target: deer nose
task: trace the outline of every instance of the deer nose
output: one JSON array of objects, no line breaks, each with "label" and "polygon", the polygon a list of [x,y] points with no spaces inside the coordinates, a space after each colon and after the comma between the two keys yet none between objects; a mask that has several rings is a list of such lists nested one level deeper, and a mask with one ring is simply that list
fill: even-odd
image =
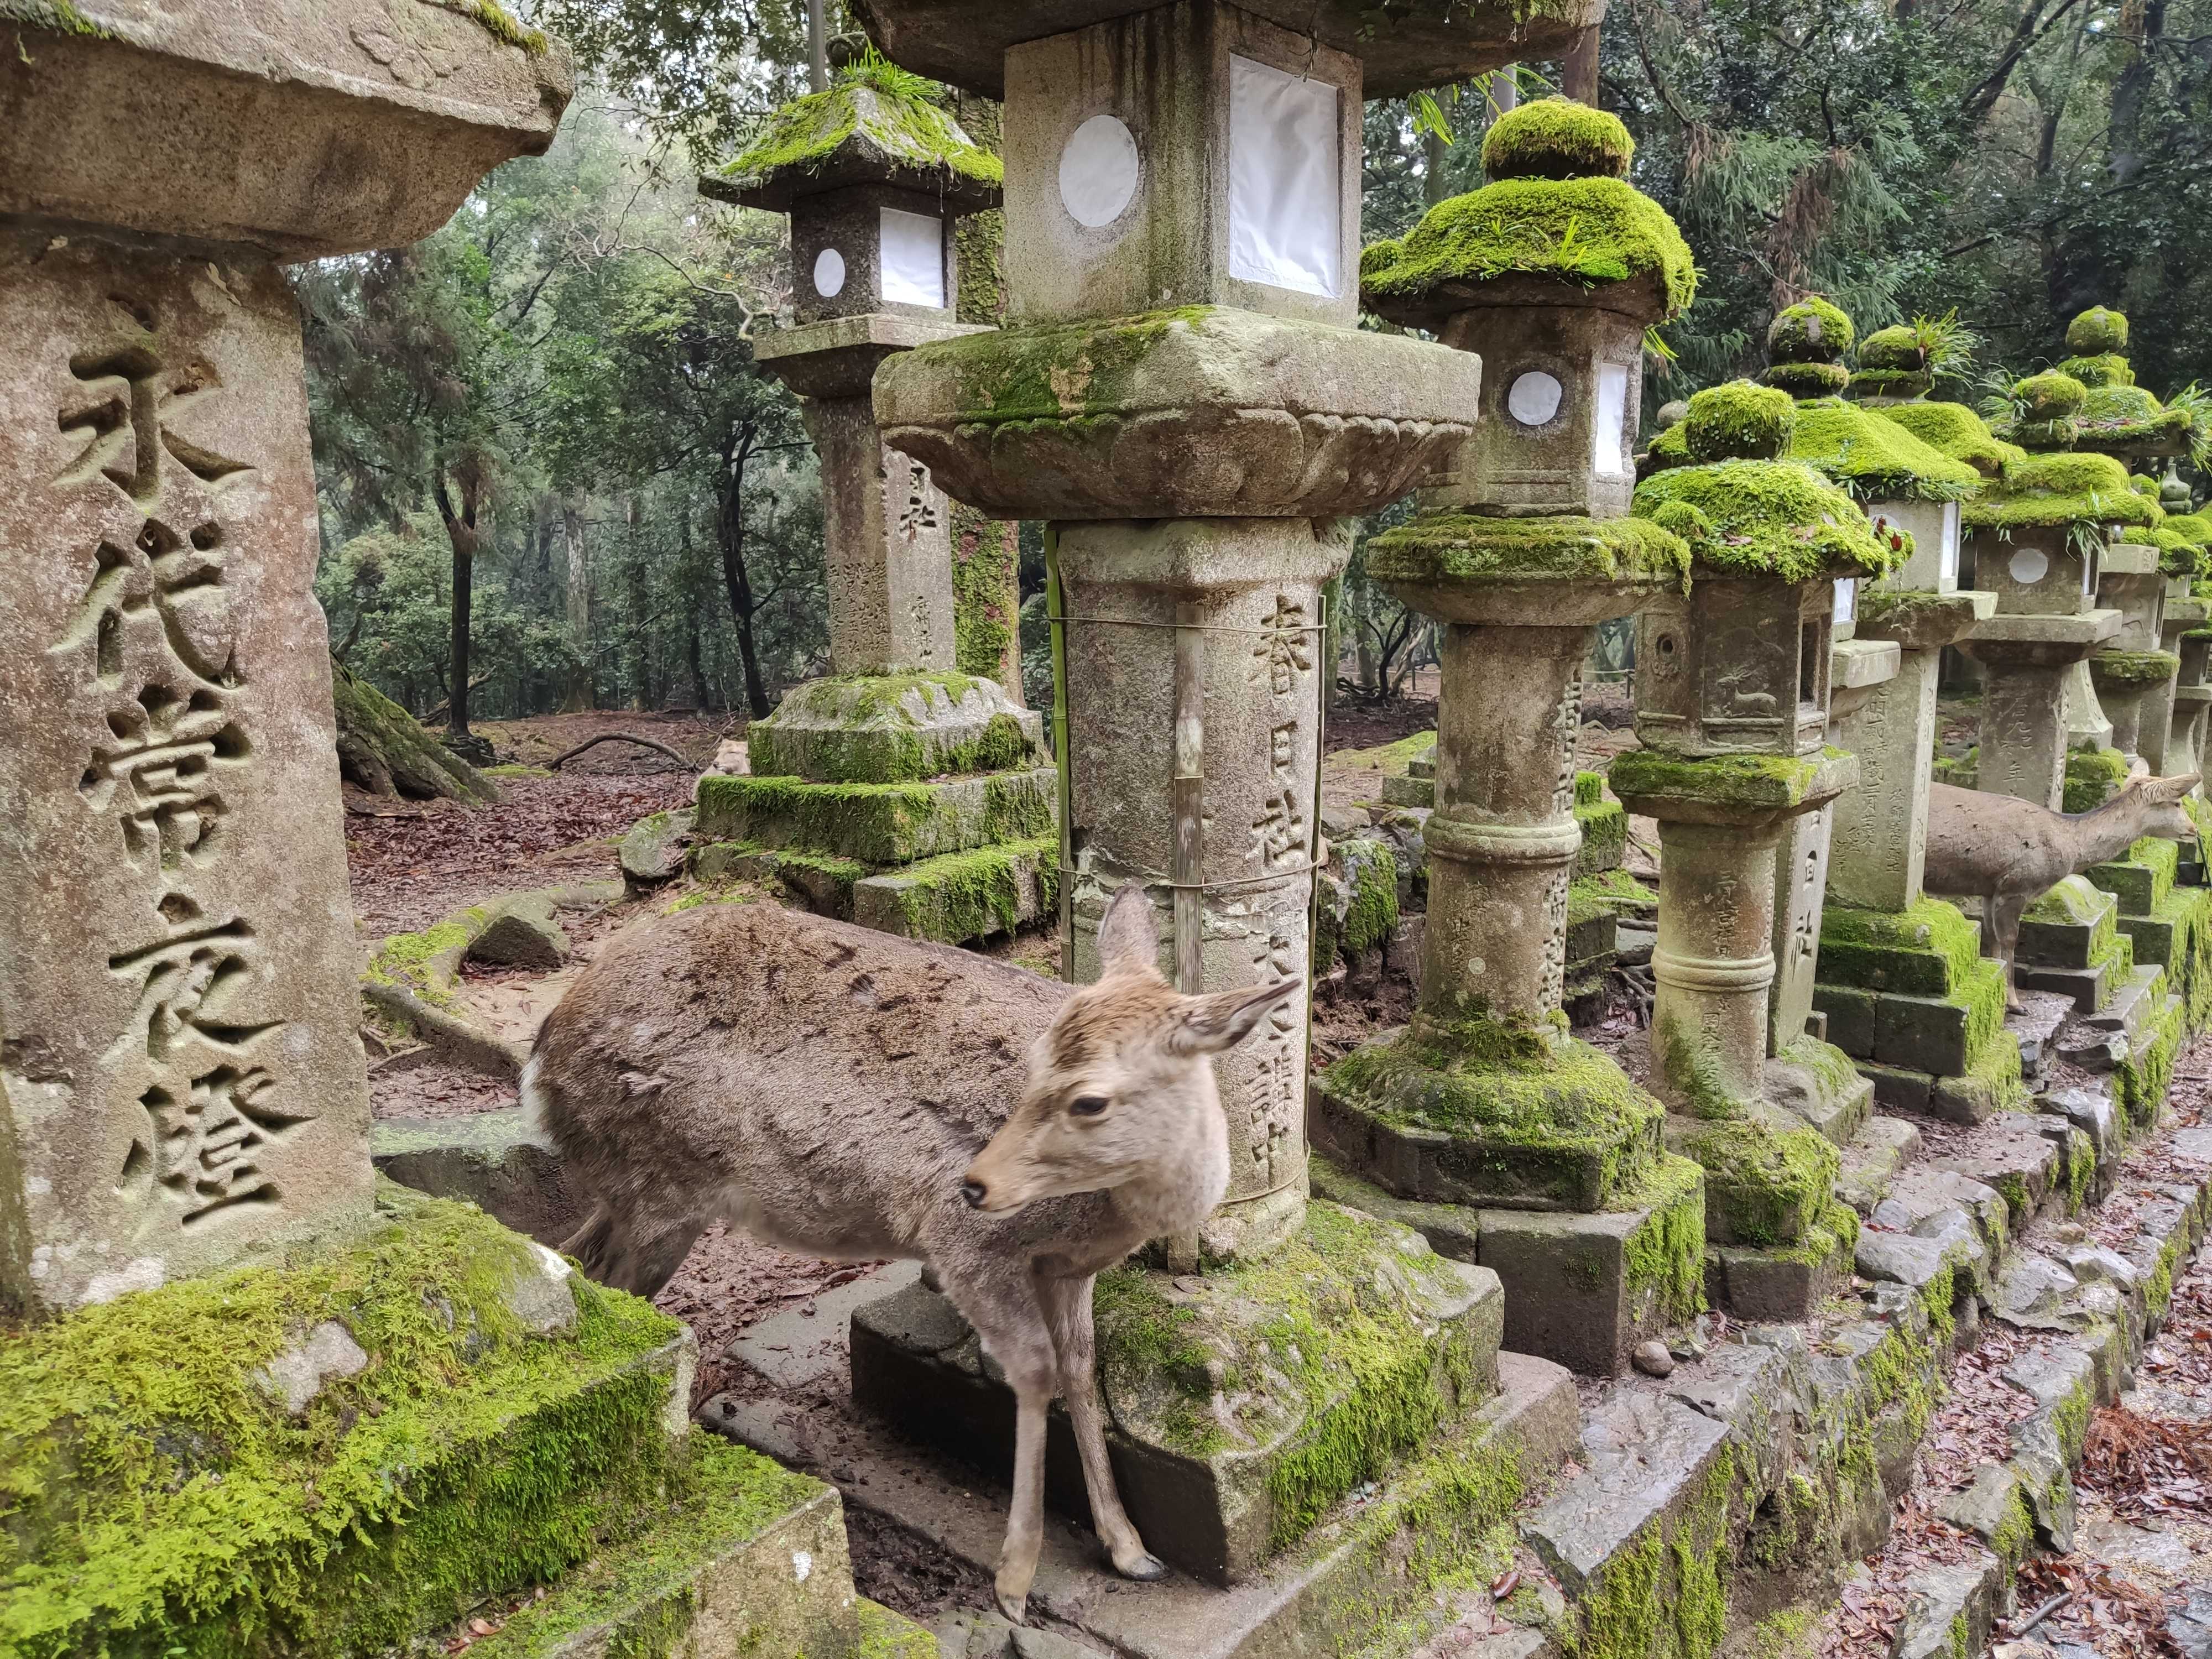
[{"label": "deer nose", "polygon": [[971,1179],[963,1181],[960,1185],[959,1190],[962,1197],[970,1208],[981,1208],[988,1196],[987,1188],[982,1183]]}]

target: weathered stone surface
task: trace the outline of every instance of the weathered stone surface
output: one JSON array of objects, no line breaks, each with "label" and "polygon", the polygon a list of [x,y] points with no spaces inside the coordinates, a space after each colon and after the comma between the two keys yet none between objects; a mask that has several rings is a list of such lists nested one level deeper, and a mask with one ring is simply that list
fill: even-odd
[{"label": "weathered stone surface", "polygon": [[884,933],[957,944],[1015,931],[1048,916],[1058,891],[1059,840],[1045,836],[923,860],[893,872],[858,879],[851,886],[851,921]]},{"label": "weathered stone surface", "polygon": [[439,1119],[382,1118],[371,1126],[370,1148],[377,1170],[402,1185],[434,1196],[468,1200],[513,1230],[526,1234],[543,1244],[558,1247],[567,1241],[582,1218],[581,1209],[567,1185],[560,1164],[522,1108]]},{"label": "weathered stone surface", "polygon": [[1905,1619],[1896,1638],[1895,1659],[1962,1659],[1985,1650],[1996,1614],[1995,1598],[2006,1569],[1992,1556],[1975,1551],[1968,1561],[1957,1565],[1935,1565],[1923,1568],[1909,1581]]},{"label": "weathered stone surface", "polygon": [[303,1340],[273,1358],[256,1373],[256,1380],[295,1417],[301,1416],[320,1392],[325,1377],[357,1376],[368,1364],[368,1356],[340,1321],[326,1320],[310,1331]]},{"label": "weathered stone surface", "polygon": [[545,150],[568,98],[574,81],[565,46],[508,22],[513,39],[465,7],[353,0],[309,5],[269,0],[222,7],[143,5],[126,0],[86,0],[82,5],[11,10],[9,32],[21,45],[0,67],[0,216],[24,215],[268,250],[285,258],[319,258],[416,241],[443,225],[487,171],[512,156]]},{"label": "weathered stone surface", "polygon": [[0,532],[13,550],[0,615],[0,702],[15,738],[0,748],[0,796],[13,804],[0,875],[0,1084],[15,1150],[0,1182],[0,1297],[55,1310],[222,1264],[271,1243],[364,1218],[368,1204],[368,1116],[324,622],[310,588],[319,542],[296,311],[280,273],[268,265],[119,253],[82,240],[52,246],[21,234],[0,240],[0,335],[15,343],[0,390]]},{"label": "weathered stone surface", "polygon": [[796,775],[813,781],[880,783],[915,781],[948,774],[1033,767],[1044,758],[1041,716],[1013,702],[995,681],[954,672],[925,674],[856,674],[805,683],[787,692],[770,718],[749,727],[749,769],[757,775]]},{"label": "weathered stone surface", "polygon": [[1522,1532],[1572,1597],[1599,1589],[1602,1571],[1647,1525],[1664,1524],[1673,1512],[1690,1504],[1729,1437],[1729,1426],[1669,1398],[1632,1392],[1618,1396],[1591,1418],[1583,1431],[1586,1473],[1565,1483],[1522,1522]]},{"label": "weathered stone surface", "polygon": [[664,884],[681,872],[696,817],[694,809],[678,809],[651,815],[633,826],[623,837],[617,850],[625,880],[635,888],[648,888]]},{"label": "weathered stone surface", "polygon": [[495,965],[550,971],[564,964],[572,951],[569,938],[557,920],[553,899],[544,893],[526,893],[495,902],[489,920],[466,948],[467,958]]}]

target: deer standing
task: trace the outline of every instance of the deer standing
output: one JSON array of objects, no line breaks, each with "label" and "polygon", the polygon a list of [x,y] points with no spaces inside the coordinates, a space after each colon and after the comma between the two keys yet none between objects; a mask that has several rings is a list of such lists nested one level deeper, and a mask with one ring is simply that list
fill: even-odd
[{"label": "deer standing", "polygon": [[565,1248],[595,1279],[648,1297],[665,1285],[705,1226],[719,1218],[781,1247],[830,1257],[925,1260],[1005,1372],[1018,1406],[1012,1502],[994,1586],[1001,1611],[1021,1623],[1041,1545],[1047,1411],[1054,1395],[1065,1397],[1097,1525],[1118,1572],[1146,1582],[1164,1575],[1121,1509],[1109,1460],[1094,1369],[1093,1279],[1151,1237],[1194,1230],[1226,1191],[1230,1151],[1211,1058],[1244,1041],[1270,1009],[1304,987],[1299,978],[1200,996],[1179,995],[1157,971],[1158,933],[1144,889],[1133,883],[1112,901],[1099,931],[1103,978],[1078,989],[979,957],[768,905],[706,906],[617,939],[579,979],[541,1027],[521,1089],[592,1211]]},{"label": "deer standing", "polygon": [[2086,812],[2068,815],[2008,796],[1940,784],[1931,786],[1923,886],[1932,895],[1980,897],[1983,906],[1982,951],[2005,964],[2008,1011],[2021,1012],[2014,981],[2020,925],[2025,907],[2066,877],[2117,856],[2146,834],[2179,839],[2196,835],[2196,827],[2179,801],[2198,782],[2199,773],[2155,779],[2138,771],[2112,799]]}]

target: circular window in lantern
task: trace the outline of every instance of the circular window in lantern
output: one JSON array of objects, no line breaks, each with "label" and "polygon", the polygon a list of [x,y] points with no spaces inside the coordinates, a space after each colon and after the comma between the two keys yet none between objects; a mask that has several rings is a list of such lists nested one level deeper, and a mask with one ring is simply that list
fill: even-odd
[{"label": "circular window in lantern", "polygon": [[1079,224],[1091,229],[1107,226],[1121,217],[1135,195],[1139,173],[1139,151],[1133,137],[1124,122],[1109,114],[1099,114],[1083,122],[1069,137],[1060,156],[1058,178],[1060,197],[1066,210]]},{"label": "circular window in lantern", "polygon": [[812,281],[817,295],[825,298],[834,297],[841,292],[846,282],[847,268],[842,254],[834,247],[823,249],[814,262]]},{"label": "circular window in lantern", "polygon": [[2032,586],[2039,582],[2048,574],[2050,563],[2047,555],[2039,549],[2025,547],[2014,551],[2007,566],[2012,581],[2022,586]]},{"label": "circular window in lantern", "polygon": [[1564,386],[1555,376],[1542,371],[1528,371],[1516,378],[1507,393],[1507,410],[1515,421],[1523,426],[1538,427],[1548,423],[1557,416],[1564,394]]}]

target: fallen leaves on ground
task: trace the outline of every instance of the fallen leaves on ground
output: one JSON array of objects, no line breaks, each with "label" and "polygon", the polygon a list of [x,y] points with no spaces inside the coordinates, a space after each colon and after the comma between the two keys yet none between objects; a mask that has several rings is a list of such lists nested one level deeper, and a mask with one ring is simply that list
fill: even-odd
[{"label": "fallen leaves on ground", "polygon": [[2054,1597],[2064,1594],[2071,1598],[2031,1632],[2034,1639],[2046,1643],[2071,1642],[2093,1645],[2101,1659],[2179,1659],[2179,1651],[2166,1630],[2166,1609],[2161,1598],[2147,1591],[2101,1561],[2079,1555],[2032,1559],[2023,1566],[2017,1581],[2019,1621]]},{"label": "fallen leaves on ground", "polygon": [[2101,1407],[2091,1420],[2080,1480],[2101,1493],[2122,1518],[2140,1523],[2172,1516],[2212,1520],[2212,1424],[2171,1421],[2142,1415],[2123,1406]]}]

